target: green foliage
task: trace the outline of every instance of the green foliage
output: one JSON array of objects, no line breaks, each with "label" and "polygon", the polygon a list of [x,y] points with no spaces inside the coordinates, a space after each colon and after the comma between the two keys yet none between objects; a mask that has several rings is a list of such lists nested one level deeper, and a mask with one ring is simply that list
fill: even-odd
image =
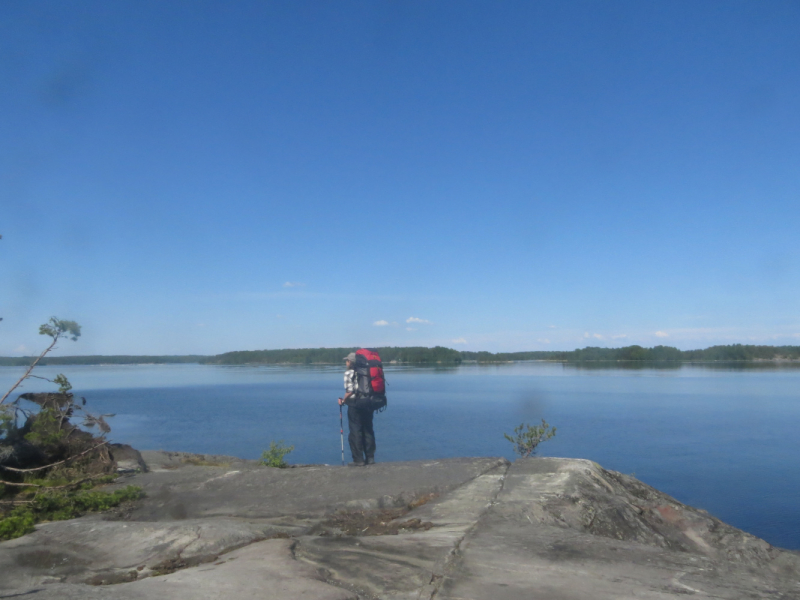
[{"label": "green foliage", "polygon": [[129,486],[113,492],[81,489],[73,491],[50,491],[37,494],[30,504],[16,507],[4,518],[0,519],[0,540],[14,539],[32,531],[37,522],[65,520],[78,517],[88,512],[97,512],[110,509],[125,501],[130,501],[142,498],[144,494],[139,486]]},{"label": "green foliage", "polygon": [[34,530],[34,526],[36,522],[36,518],[31,509],[26,506],[24,507],[18,507],[11,511],[9,515],[0,520],[0,540],[7,540],[16,538],[31,532]]},{"label": "green foliage", "polygon": [[62,374],[58,374],[52,381],[59,386],[59,393],[65,394],[69,392],[72,388],[72,386],[66,377]]},{"label": "green foliage", "polygon": [[536,449],[539,444],[552,438],[556,433],[556,428],[551,426],[542,418],[542,426],[533,426],[523,423],[514,429],[514,437],[508,434],[504,434],[504,438],[511,442],[514,446],[514,452],[521,457],[528,457],[535,453]]},{"label": "green foliage", "polygon": [[48,323],[41,325],[39,331],[40,335],[47,335],[55,339],[62,337],[68,337],[75,342],[81,334],[81,326],[74,321],[56,319],[56,317],[51,317]]},{"label": "green foliage", "polygon": [[280,468],[286,468],[288,465],[283,458],[294,449],[294,446],[283,446],[283,440],[279,440],[278,442],[271,441],[269,450],[263,450],[261,457],[260,464],[271,467]]},{"label": "green foliage", "polygon": [[82,489],[71,493],[52,491],[39,494],[34,501],[34,510],[48,520],[63,520],[77,517],[87,512],[95,512],[107,510],[118,505],[123,501],[136,500],[143,496],[142,490],[137,486],[129,486],[125,488],[112,492]]},{"label": "green foliage", "polygon": [[0,439],[7,438],[9,434],[16,430],[16,414],[13,406],[6,405],[0,405]]},{"label": "green foliage", "polygon": [[57,409],[50,407],[46,407],[39,411],[32,422],[31,430],[24,436],[26,440],[35,445],[45,447],[52,446],[57,444],[64,440],[66,432],[62,427],[63,418],[61,414]]}]

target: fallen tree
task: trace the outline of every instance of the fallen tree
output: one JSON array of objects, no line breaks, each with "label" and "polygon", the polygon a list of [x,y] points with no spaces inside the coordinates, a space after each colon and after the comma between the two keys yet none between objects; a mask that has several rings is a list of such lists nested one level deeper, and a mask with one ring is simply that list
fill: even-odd
[{"label": "fallen tree", "polygon": [[[113,415],[93,415],[85,410],[86,398],[75,398],[69,380],[62,373],[51,379],[33,374],[34,369],[43,357],[53,350],[60,339],[67,338],[77,340],[80,335],[80,326],[74,321],[61,320],[54,317],[40,327],[39,333],[53,338],[51,342],[26,370],[20,378],[0,400],[0,539],[16,537],[32,530],[35,523],[44,520],[58,520],[78,516],[87,510],[101,510],[137,496],[141,492],[131,489],[111,493],[88,491],[97,484],[110,482],[116,477],[117,465],[106,436],[111,430],[105,418]],[[22,393],[12,401],[6,402],[22,383],[31,378],[44,380],[59,387],[56,392]]]}]

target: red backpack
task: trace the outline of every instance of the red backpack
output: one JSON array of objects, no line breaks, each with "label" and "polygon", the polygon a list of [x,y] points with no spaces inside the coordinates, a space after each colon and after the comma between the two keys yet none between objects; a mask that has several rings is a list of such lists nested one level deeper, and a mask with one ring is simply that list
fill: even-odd
[{"label": "red backpack", "polygon": [[381,360],[379,355],[375,350],[362,348],[356,352],[355,367],[358,385],[358,395],[369,396],[373,401],[376,410],[381,410],[386,407],[385,380]]}]

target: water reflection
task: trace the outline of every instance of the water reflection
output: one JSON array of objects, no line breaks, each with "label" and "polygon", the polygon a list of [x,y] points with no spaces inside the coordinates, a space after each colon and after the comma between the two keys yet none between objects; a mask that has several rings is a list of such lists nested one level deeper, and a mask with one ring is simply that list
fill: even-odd
[{"label": "water reflection", "polygon": [[706,369],[712,371],[800,371],[800,361],[735,361],[713,362],[639,361],[594,361],[592,362],[566,362],[560,363],[567,369],[589,371],[616,370],[639,371],[647,370],[668,371],[678,371],[684,369]]},{"label": "water reflection", "polygon": [[682,369],[685,363],[672,362],[626,361],[597,361],[595,362],[565,363],[561,363],[565,369],[570,369],[579,371],[624,370],[638,371],[647,370],[669,370],[676,371]]}]

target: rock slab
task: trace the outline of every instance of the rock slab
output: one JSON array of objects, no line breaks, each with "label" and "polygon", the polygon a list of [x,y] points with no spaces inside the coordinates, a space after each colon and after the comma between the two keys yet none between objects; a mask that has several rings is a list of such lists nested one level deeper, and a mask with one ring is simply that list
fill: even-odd
[{"label": "rock slab", "polygon": [[117,485],[142,485],[148,497],[133,506],[113,513],[42,525],[32,534],[0,544],[0,598],[63,599],[219,598],[398,599],[591,599],[703,597],[716,598],[800,598],[800,554],[776,548],[625,475],[605,470],[592,461],[554,458],[521,459],[510,465],[505,459],[471,458],[381,464],[355,469],[326,466],[272,469],[234,458],[142,452],[146,466]]}]

